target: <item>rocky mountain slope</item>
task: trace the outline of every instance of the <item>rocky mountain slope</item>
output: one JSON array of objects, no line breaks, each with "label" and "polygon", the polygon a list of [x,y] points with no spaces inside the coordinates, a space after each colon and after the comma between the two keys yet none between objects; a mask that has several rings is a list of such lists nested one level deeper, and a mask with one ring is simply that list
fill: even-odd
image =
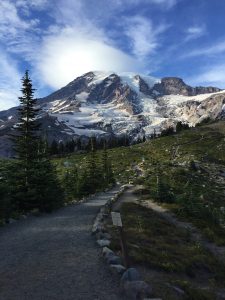
[{"label": "rocky mountain slope", "polygon": [[[66,86],[46,97],[38,100],[38,103],[42,111],[39,117],[42,127],[42,132],[51,142],[53,139],[60,140],[68,140],[75,139],[80,136],[84,139],[93,135],[109,137],[114,135],[118,136],[127,134],[131,141],[143,136],[149,137],[154,131],[159,132],[169,126],[173,126],[179,121],[185,122],[192,126],[204,119],[209,117],[213,119],[222,118],[225,114],[225,92],[215,87],[191,87],[184,83],[182,79],[173,77],[167,77],[160,80],[152,77],[128,73],[117,74],[112,72],[89,72],[77,78]],[[12,132],[17,121],[16,107],[0,113],[0,156],[11,156],[11,144],[7,136]]]}]

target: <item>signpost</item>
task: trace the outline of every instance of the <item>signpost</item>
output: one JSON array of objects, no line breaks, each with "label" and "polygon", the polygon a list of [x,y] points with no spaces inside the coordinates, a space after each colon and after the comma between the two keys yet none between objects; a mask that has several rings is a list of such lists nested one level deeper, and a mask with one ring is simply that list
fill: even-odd
[{"label": "signpost", "polygon": [[114,226],[122,227],[122,225],[121,214],[118,212],[111,212],[112,220]]},{"label": "signpost", "polygon": [[126,268],[129,268],[129,260],[127,248],[125,234],[123,230],[123,226],[121,216],[122,215],[118,212],[111,212],[111,214],[113,225],[118,227],[120,236],[120,240],[122,253],[124,259],[124,263]]}]

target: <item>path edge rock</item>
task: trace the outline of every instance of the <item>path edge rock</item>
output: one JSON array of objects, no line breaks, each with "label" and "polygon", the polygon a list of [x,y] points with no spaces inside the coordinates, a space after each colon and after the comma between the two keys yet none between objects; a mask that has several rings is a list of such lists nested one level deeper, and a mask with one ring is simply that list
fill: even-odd
[{"label": "path edge rock", "polygon": [[[152,298],[152,287],[144,281],[139,273],[136,268],[131,267],[127,268],[123,265],[123,259],[116,254],[114,252],[111,248],[110,250],[111,237],[109,233],[108,233],[104,224],[105,219],[109,217],[114,203],[115,203],[128,187],[128,185],[122,185],[120,189],[117,194],[110,198],[106,203],[100,210],[95,219],[92,228],[92,234],[95,235],[96,241],[98,245],[102,248],[102,254],[112,274],[120,275],[120,284],[121,292],[129,299],[146,299],[150,300],[154,298]],[[156,300],[162,300],[161,298]]]}]

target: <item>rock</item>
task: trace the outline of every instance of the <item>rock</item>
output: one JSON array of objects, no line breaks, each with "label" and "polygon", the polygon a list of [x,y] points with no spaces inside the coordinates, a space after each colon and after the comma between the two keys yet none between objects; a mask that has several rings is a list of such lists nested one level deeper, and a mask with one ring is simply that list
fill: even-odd
[{"label": "rock", "polygon": [[101,247],[109,246],[110,245],[110,241],[105,239],[99,239],[101,240],[97,240],[98,245]]},{"label": "rock", "polygon": [[101,223],[95,223],[93,226],[92,230],[92,234],[96,234],[98,232],[103,232],[105,229],[103,224]]},{"label": "rock", "polygon": [[15,223],[17,221],[15,219],[11,218],[8,220],[9,225],[10,224]]},{"label": "rock", "polygon": [[111,272],[114,274],[118,274],[122,275],[126,270],[126,268],[124,266],[116,264],[115,266],[115,264],[111,264],[109,267]]},{"label": "rock", "polygon": [[106,256],[112,254],[110,255],[114,255],[114,253],[110,248],[106,247],[104,247],[102,251],[103,256]]},{"label": "rock", "polygon": [[111,235],[109,233],[105,232],[99,232],[96,234],[96,238],[99,239],[106,239],[110,240],[111,239]]},{"label": "rock", "polygon": [[131,300],[143,299],[152,295],[152,289],[150,285],[143,281],[126,281],[123,286],[123,292],[126,297]]},{"label": "rock", "polygon": [[140,273],[134,268],[128,268],[124,273],[121,279],[121,284],[123,284],[127,281],[141,281],[142,279]]},{"label": "rock", "polygon": [[162,95],[170,95],[172,94],[177,95],[177,94],[185,96],[195,96],[201,94],[210,93],[214,93],[220,91],[220,89],[212,87],[194,87],[194,88],[185,84],[183,80],[181,78],[173,77],[164,77],[166,78],[162,78],[160,83],[156,83],[152,89],[156,91]]},{"label": "rock", "polygon": [[[104,247],[102,253],[106,261],[110,264],[110,262],[108,262],[110,258],[115,257],[117,257],[113,251],[107,247]],[[118,264],[120,264],[119,262]]]},{"label": "rock", "polygon": [[113,265],[120,265],[122,262],[121,258],[118,256],[114,255],[110,255],[109,257],[108,255],[107,262],[108,264]]}]

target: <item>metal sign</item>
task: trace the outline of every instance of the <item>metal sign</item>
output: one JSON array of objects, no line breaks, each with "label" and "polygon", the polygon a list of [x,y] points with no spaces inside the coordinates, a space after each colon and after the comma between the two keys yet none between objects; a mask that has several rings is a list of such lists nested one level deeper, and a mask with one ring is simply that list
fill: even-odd
[{"label": "metal sign", "polygon": [[111,212],[112,221],[114,226],[117,226],[122,227],[122,225],[121,214],[117,212]]}]

